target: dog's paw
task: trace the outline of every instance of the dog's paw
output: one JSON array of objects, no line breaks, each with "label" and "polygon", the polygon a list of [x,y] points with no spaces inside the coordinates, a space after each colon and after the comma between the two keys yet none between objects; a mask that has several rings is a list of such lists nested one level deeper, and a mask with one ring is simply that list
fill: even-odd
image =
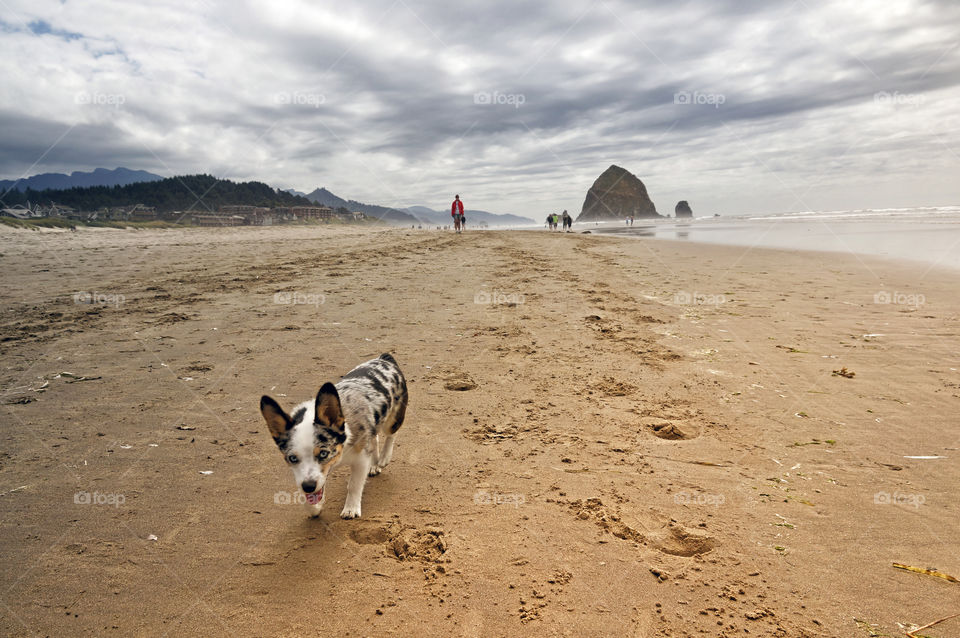
[{"label": "dog's paw", "polygon": [[348,506],[345,506],[340,514],[341,518],[346,519],[350,519],[359,518],[361,515],[361,510],[359,506],[352,508]]},{"label": "dog's paw", "polygon": [[371,466],[371,468],[368,473],[368,476],[371,477],[379,475],[383,469],[383,466]]}]

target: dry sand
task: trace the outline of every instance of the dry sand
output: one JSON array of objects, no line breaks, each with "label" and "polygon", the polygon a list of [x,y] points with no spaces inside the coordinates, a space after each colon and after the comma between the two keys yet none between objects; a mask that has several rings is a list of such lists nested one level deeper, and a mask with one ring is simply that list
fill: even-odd
[{"label": "dry sand", "polygon": [[[956,273],[877,259],[540,232],[332,231],[320,228],[0,233],[2,322],[2,451],[0,455],[0,629],[5,635],[696,636],[901,636],[904,629],[960,611],[960,583],[892,568],[894,561],[959,576],[960,306]],[[395,354],[410,381],[410,407],[391,466],[367,483],[361,520],[340,521],[347,470],[336,469],[322,518],[310,521],[295,500],[294,484],[256,409],[263,392],[292,406],[358,363],[386,350]],[[960,636],[960,617],[921,632],[929,636]],[[881,291],[922,305],[873,303]],[[306,304],[275,303],[278,291]]]}]

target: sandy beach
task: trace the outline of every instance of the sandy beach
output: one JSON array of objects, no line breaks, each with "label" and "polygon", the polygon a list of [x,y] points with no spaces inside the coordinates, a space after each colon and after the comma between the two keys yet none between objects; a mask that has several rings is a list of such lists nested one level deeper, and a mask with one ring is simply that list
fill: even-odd
[{"label": "sandy beach", "polygon": [[[960,301],[957,272],[917,264],[837,253],[798,252],[543,231],[446,232],[279,227],[140,231],[0,232],[2,328],[2,451],[0,455],[1,632],[5,635],[228,636],[893,636],[960,611],[960,583],[892,567],[895,562],[960,577]],[[348,469],[336,469],[323,516],[309,521],[257,407],[266,392],[290,407],[357,364],[383,352],[393,352],[410,382],[410,406],[390,467],[367,483],[360,520],[339,520]],[[960,636],[960,617],[920,632],[931,637]]]}]

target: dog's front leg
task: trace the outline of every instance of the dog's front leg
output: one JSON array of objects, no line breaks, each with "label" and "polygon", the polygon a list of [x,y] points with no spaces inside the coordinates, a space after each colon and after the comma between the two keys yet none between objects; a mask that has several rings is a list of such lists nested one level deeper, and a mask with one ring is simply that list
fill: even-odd
[{"label": "dog's front leg", "polygon": [[362,494],[371,464],[371,458],[369,453],[365,452],[358,455],[351,465],[351,471],[347,487],[347,492],[345,504],[340,516],[345,519],[349,519],[356,518],[361,516],[361,504]]}]

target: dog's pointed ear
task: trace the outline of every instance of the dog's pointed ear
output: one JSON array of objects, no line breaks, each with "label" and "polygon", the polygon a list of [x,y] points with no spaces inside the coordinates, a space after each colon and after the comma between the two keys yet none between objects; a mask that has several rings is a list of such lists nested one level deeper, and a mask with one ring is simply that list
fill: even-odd
[{"label": "dog's pointed ear", "polygon": [[318,393],[315,400],[315,421],[319,424],[337,429],[342,429],[344,419],[338,391],[332,383],[328,382],[323,384]]},{"label": "dog's pointed ear", "polygon": [[260,404],[260,409],[263,416],[274,439],[277,440],[283,437],[293,424],[291,419],[284,411],[275,400],[268,396],[264,395],[261,399]]}]

